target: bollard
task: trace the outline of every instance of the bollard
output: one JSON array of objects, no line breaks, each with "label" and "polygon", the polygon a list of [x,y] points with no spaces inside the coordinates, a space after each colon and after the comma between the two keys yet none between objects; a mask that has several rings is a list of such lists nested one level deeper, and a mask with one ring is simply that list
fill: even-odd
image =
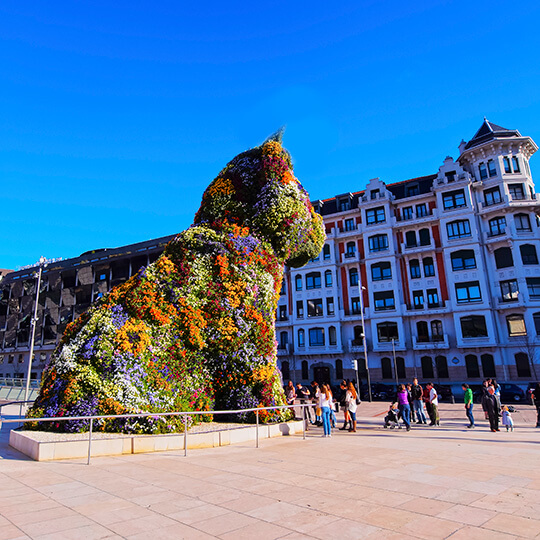
[{"label": "bollard", "polygon": [[302,406],[302,415],[303,433],[303,438],[305,441],[306,437],[306,419],[305,410],[305,406]]},{"label": "bollard", "polygon": [[93,420],[91,417],[90,421],[89,434],[88,450],[87,465],[91,464],[90,463],[91,457],[91,448],[92,438],[93,424]]},{"label": "bollard", "polygon": [[256,414],[256,448],[259,448],[259,412],[257,409]]},{"label": "bollard", "polygon": [[187,414],[184,414],[184,457],[187,457],[187,432],[188,428],[187,421]]}]

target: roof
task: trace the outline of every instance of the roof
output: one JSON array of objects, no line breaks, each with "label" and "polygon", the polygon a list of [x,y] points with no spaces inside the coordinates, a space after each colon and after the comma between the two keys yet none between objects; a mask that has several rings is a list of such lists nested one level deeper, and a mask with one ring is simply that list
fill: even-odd
[{"label": "roof", "polygon": [[508,129],[493,123],[484,118],[484,120],[481,126],[471,140],[466,144],[465,149],[466,150],[482,144],[496,138],[521,137],[521,135],[518,130],[514,130]]}]

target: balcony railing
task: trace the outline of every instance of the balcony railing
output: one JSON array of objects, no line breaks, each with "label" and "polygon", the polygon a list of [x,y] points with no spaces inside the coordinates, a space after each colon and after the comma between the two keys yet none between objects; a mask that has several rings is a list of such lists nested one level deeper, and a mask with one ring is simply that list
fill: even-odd
[{"label": "balcony railing", "polygon": [[413,345],[413,349],[418,350],[434,349],[445,348],[449,348],[448,334],[442,334],[444,335],[421,336],[412,336]]}]

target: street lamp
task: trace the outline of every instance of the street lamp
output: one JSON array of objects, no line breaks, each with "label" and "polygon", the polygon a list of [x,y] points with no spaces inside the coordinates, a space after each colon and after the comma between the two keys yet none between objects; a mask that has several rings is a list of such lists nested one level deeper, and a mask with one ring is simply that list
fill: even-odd
[{"label": "street lamp", "polygon": [[30,353],[27,372],[24,402],[28,401],[32,365],[34,350],[35,333],[37,321],[37,313],[38,307],[42,273],[43,269],[47,266],[48,261],[45,257],[41,256],[38,263],[39,267],[39,271],[33,275],[37,278],[37,284],[34,311],[31,321],[31,325],[32,329],[31,334]]},{"label": "street lamp", "polygon": [[[372,395],[370,377],[368,364],[367,347],[365,331],[364,311],[363,296],[363,291],[367,289],[362,285],[360,268],[358,268],[358,275],[360,306],[362,329],[362,336],[364,352],[365,367],[366,371],[368,390],[368,398],[370,403],[372,400]],[[360,387],[358,373],[358,368],[357,370],[357,376],[358,388],[360,392]]]}]

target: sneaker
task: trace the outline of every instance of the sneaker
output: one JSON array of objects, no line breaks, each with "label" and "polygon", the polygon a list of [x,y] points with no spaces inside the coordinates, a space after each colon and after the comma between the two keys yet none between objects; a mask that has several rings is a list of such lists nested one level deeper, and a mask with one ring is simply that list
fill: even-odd
[{"label": "sneaker", "polygon": [[411,427],[409,426],[405,429],[408,431],[412,430],[411,429]]}]

